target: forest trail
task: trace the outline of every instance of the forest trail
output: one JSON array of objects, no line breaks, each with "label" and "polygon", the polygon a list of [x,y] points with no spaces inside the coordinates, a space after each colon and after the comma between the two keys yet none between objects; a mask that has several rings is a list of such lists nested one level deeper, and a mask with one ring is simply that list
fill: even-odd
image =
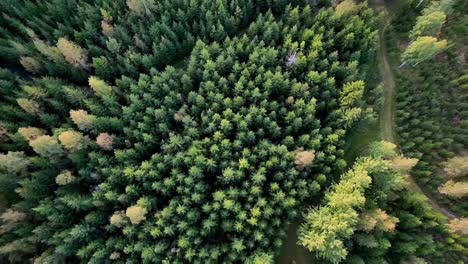
[{"label": "forest trail", "polygon": [[394,113],[395,91],[395,82],[392,70],[388,62],[385,44],[385,26],[382,26],[379,32],[379,41],[378,60],[378,64],[379,70],[384,86],[384,103],[382,111],[380,115],[380,121],[379,119],[381,137],[383,140],[395,143],[394,130]]},{"label": "forest trail", "polygon": [[[389,15],[393,14],[394,10],[398,7],[399,1],[369,0],[369,6],[378,11],[387,11],[386,19],[379,31],[379,48],[377,52],[378,65],[380,74],[384,85],[384,105],[379,116],[379,125],[371,128],[366,136],[370,136],[374,133],[379,134],[381,139],[397,144],[395,135],[394,126],[396,86],[393,71],[388,60],[387,52],[385,44],[385,30],[389,19]],[[313,258],[312,254],[297,244],[297,232],[299,227],[302,222],[301,218],[294,220],[288,228],[288,233],[286,238],[283,242],[279,257],[276,262],[279,264],[289,264],[293,263],[300,264],[313,263]],[[424,195],[435,211],[439,212],[449,219],[457,218],[457,215],[446,208],[439,205],[437,201],[428,194],[423,191],[411,176],[407,176],[409,187],[412,191],[418,192]]]},{"label": "forest trail", "polygon": [[[379,48],[377,56],[379,61],[378,64],[380,73],[384,86],[384,95],[385,99],[383,108],[380,114],[380,131],[382,139],[396,144],[394,128],[395,124],[394,118],[395,114],[395,80],[392,69],[389,63],[385,43],[385,32],[387,21],[385,22],[379,31]],[[434,197],[423,191],[410,175],[407,177],[409,184],[409,188],[424,195],[434,209],[444,215],[449,219],[457,218],[457,215],[447,208],[440,205]],[[384,9],[391,14],[392,10],[386,4],[381,2],[381,0],[374,1],[374,8],[379,8]]]}]

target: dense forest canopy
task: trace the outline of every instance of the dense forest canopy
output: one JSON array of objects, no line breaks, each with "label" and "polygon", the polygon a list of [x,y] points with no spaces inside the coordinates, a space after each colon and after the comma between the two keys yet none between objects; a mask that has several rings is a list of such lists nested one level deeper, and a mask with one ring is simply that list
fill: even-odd
[{"label": "dense forest canopy", "polygon": [[[0,262],[13,263],[274,263],[290,223],[303,216],[304,222],[298,231],[298,244],[315,254],[315,261],[338,263],[420,263],[445,260],[455,263],[466,259],[466,240],[447,228],[444,218],[433,211],[424,195],[410,192],[405,177],[425,160],[410,153],[411,159],[398,154],[397,146],[389,142],[377,141],[367,146],[358,160],[346,158],[347,139],[363,123],[377,120],[382,99],[375,78],[379,30],[384,24],[383,16],[364,3],[346,1],[194,0],[83,0],[26,1],[6,0],[0,3]],[[409,35],[420,40],[438,35],[449,13],[448,4],[432,4],[433,9],[423,13]],[[429,53],[420,54],[420,48],[433,40],[424,39],[424,43],[413,42],[401,56],[413,66],[431,59],[445,49],[446,40],[437,40]],[[464,157],[446,161],[451,180],[441,186],[441,192],[459,196],[465,186],[459,179],[465,176]],[[465,218],[451,223],[452,230],[463,228]]]}]

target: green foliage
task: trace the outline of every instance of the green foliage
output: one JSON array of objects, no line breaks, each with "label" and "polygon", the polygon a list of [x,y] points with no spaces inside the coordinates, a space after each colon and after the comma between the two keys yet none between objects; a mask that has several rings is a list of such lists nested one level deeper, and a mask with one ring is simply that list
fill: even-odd
[{"label": "green foliage", "polygon": [[447,40],[442,40],[438,41],[435,37],[424,36],[422,37],[418,37],[410,44],[402,55],[402,59],[408,62],[412,65],[415,66],[421,62],[431,59],[436,55],[444,51],[447,47]]},{"label": "green foliage", "polygon": [[322,258],[333,263],[340,263],[349,253],[342,241],[351,238],[360,218],[357,210],[364,206],[366,199],[364,193],[366,189],[370,186],[372,179],[369,174],[380,170],[384,167],[384,163],[380,160],[368,158],[364,158],[357,161],[351,170],[341,176],[339,183],[335,185],[325,196],[325,201],[326,205],[317,209],[310,210],[305,216],[305,223],[299,230],[299,243],[310,251],[315,252]]},{"label": "green foliage", "polygon": [[[134,263],[272,263],[288,223],[297,216],[303,202],[317,194],[322,187],[345,168],[343,145],[348,128],[361,118],[366,75],[365,66],[374,55],[376,21],[373,12],[364,5],[352,5],[352,16],[335,13],[332,8],[312,10],[307,1],[258,1],[254,0],[218,1],[157,1],[145,0],[91,1],[59,0],[23,3],[8,0],[0,3],[3,25],[0,47],[12,54],[0,54],[0,58],[9,57],[8,67],[17,71],[18,80],[7,71],[1,75],[2,112],[2,151],[22,151],[27,162],[9,188],[9,193],[17,193],[7,204],[26,216],[23,221],[9,221],[0,240],[0,261],[71,262],[107,263],[112,261]],[[32,79],[21,67],[35,75]]]},{"label": "green foliage", "polygon": [[[412,166],[407,167],[405,171],[394,171],[394,160],[387,159],[398,155],[394,152],[390,155],[389,142],[376,142],[369,148],[374,157],[361,157],[350,170],[341,176],[340,182],[334,185],[327,193],[324,205],[310,210],[304,217],[304,222],[299,231],[299,243],[317,255],[320,261],[335,263],[344,261],[348,263],[400,263],[415,257],[430,258],[435,262],[443,260],[448,263],[455,263],[461,257],[457,255],[456,248],[438,245],[437,238],[450,236],[442,220],[433,214],[430,206],[424,196],[407,189],[402,173],[408,173]],[[393,144],[392,152],[396,148]],[[389,151],[382,152],[382,148]]]},{"label": "green foliage", "polygon": [[417,18],[417,21],[414,27],[410,33],[410,38],[415,39],[421,36],[437,36],[440,31],[443,24],[445,23],[446,17],[445,13],[438,11],[425,15],[422,15]]},{"label": "green foliage", "polygon": [[[398,89],[396,109],[396,119],[397,131],[402,151],[409,157],[420,159],[412,174],[420,186],[424,186],[425,191],[430,192],[443,206],[448,207],[460,216],[466,216],[467,202],[454,199],[440,194],[439,188],[448,180],[444,171],[445,161],[453,157],[463,150],[468,141],[466,124],[461,120],[465,120],[467,115],[466,92],[463,88],[464,80],[464,71],[459,57],[460,51],[457,47],[463,42],[459,39],[445,33],[452,31],[463,23],[464,11],[457,7],[464,6],[463,1],[433,1],[423,11],[423,15],[431,14],[426,9],[433,6],[438,7],[432,11],[441,11],[446,12],[449,16],[442,32],[441,38],[447,38],[448,42],[455,45],[450,45],[445,52],[438,56],[437,63],[424,63],[415,68],[406,69],[397,75],[397,85]],[[451,12],[448,6],[457,6]],[[445,6],[442,10],[439,6]]]},{"label": "green foliage", "polygon": [[433,58],[447,48],[448,42],[444,39],[438,40],[437,37],[446,19],[447,15],[451,13],[455,0],[442,0],[438,1],[431,1],[429,5],[423,10],[423,14],[417,17],[415,24],[409,35],[411,40],[411,42],[406,49],[402,56],[403,61],[408,62],[412,65],[415,66],[421,62],[429,60]]}]

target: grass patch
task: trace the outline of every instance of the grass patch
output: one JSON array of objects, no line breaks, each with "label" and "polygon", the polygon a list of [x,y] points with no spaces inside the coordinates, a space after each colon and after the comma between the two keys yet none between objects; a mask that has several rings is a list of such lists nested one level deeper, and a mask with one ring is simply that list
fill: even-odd
[{"label": "grass patch", "polygon": [[377,119],[365,119],[358,124],[348,135],[345,140],[346,141],[345,152],[344,158],[350,166],[357,157],[361,156],[367,148],[372,141],[380,140],[379,129],[379,123]]}]

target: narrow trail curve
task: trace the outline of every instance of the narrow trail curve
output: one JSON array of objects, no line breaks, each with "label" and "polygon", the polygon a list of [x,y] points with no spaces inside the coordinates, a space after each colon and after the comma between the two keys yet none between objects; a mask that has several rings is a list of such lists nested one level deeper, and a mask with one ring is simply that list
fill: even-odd
[{"label": "narrow trail curve", "polygon": [[[396,144],[394,128],[395,124],[394,118],[395,114],[395,81],[392,69],[387,58],[387,53],[385,45],[385,33],[386,25],[384,24],[379,31],[379,39],[378,62],[379,70],[384,86],[384,95],[385,99],[383,108],[379,119],[381,137],[382,139]],[[427,199],[435,210],[443,214],[449,219],[457,218],[457,215],[450,210],[438,204],[438,202],[429,194],[423,191],[411,176],[407,176],[409,186],[411,190],[424,194]],[[385,5],[377,4],[384,9],[389,10]]]}]

